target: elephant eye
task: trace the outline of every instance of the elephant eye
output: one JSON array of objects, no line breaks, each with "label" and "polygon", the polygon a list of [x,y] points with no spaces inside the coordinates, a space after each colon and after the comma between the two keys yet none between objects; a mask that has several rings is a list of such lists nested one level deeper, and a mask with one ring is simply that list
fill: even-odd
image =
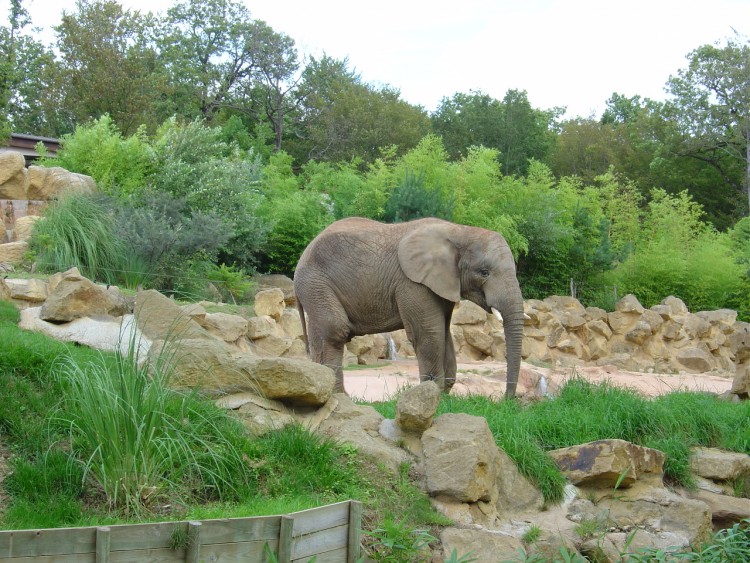
[{"label": "elephant eye", "polygon": [[479,272],[482,277],[489,277],[490,273],[489,269],[487,268],[481,268]]}]

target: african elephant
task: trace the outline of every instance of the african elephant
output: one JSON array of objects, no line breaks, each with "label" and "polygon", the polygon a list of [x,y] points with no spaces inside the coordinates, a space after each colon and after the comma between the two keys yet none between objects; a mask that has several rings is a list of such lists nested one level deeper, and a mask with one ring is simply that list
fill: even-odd
[{"label": "african elephant", "polygon": [[488,312],[495,308],[503,316],[506,341],[507,371],[506,398],[515,396],[520,364],[524,313],[522,296],[515,272],[515,263],[508,245],[502,236],[492,231],[431,218],[396,224],[385,224],[363,218],[349,218],[335,222],[324,230],[307,246],[298,263],[294,277],[294,285],[308,353],[313,361],[330,367],[336,371],[336,392],[344,392],[342,365],[344,346],[353,336],[393,331],[404,328],[415,349],[421,380],[434,379],[444,391],[449,392],[455,382],[457,367],[450,326],[454,305],[462,298],[471,300]]}]

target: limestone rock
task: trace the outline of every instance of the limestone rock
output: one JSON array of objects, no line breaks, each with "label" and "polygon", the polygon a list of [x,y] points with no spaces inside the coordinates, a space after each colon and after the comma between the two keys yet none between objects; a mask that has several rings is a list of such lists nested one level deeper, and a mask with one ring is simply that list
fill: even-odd
[{"label": "limestone rock", "polygon": [[399,394],[396,410],[396,421],[401,429],[408,432],[421,433],[431,426],[440,398],[441,390],[434,381],[426,381],[414,387],[408,388]]},{"label": "limestone rock", "polygon": [[25,160],[22,154],[16,152],[8,151],[0,153],[0,199],[22,200],[27,199],[26,192],[28,184],[28,172],[25,166]]},{"label": "limestone rock", "polygon": [[346,346],[348,350],[358,357],[358,363],[364,365],[371,365],[386,357],[388,352],[388,344],[386,338],[381,334],[372,334],[368,335],[354,337]]},{"label": "limestone rock", "polygon": [[201,326],[205,328],[208,332],[220,338],[226,342],[234,342],[241,338],[243,338],[247,335],[248,327],[248,321],[242,316],[218,312],[214,313],[206,313],[201,321],[198,321]]},{"label": "limestone rock", "polygon": [[260,291],[277,288],[283,292],[284,297],[284,301],[287,307],[295,307],[297,303],[293,280],[286,276],[281,274],[267,274],[258,276],[257,280],[257,285],[258,291]]},{"label": "limestone rock", "polygon": [[465,325],[463,328],[463,335],[467,344],[487,356],[491,356],[493,353],[493,347],[494,341],[493,337],[486,333],[480,326],[472,325]]},{"label": "limestone rock", "polygon": [[450,560],[454,549],[458,558],[466,556],[473,559],[468,560],[485,562],[496,561],[513,561],[518,558],[519,550],[523,548],[523,544],[518,538],[484,529],[446,528],[441,532],[440,537],[443,552],[441,560]]},{"label": "limestone rock", "polygon": [[286,308],[282,313],[280,321],[280,325],[285,335],[295,339],[303,336],[302,326],[299,315],[297,311],[289,308]]},{"label": "limestone rock", "polygon": [[611,439],[613,440],[601,440],[552,451],[548,453],[570,481],[574,484],[583,484],[607,487],[614,487],[619,481],[619,487],[629,487],[637,480],[646,475],[653,475],[660,479],[663,473],[664,454],[657,450],[636,445],[623,440]]},{"label": "limestone rock", "polygon": [[11,292],[10,288],[9,288],[4,279],[0,278],[0,300],[7,301],[12,300]]},{"label": "limestone rock", "polygon": [[412,462],[413,458],[405,451],[393,444],[381,439],[379,429],[384,417],[373,408],[367,405],[356,405],[346,394],[335,394],[334,398],[339,402],[328,418],[321,423],[317,431],[321,434],[335,439],[341,443],[349,443],[356,447],[358,453],[375,463],[384,467],[393,475],[398,475],[402,464]]},{"label": "limestone rock", "polygon": [[453,325],[470,325],[484,323],[487,319],[487,314],[483,309],[473,302],[465,300],[461,300],[454,309],[451,321]]},{"label": "limestone rock", "polygon": [[645,310],[636,297],[632,294],[628,294],[619,300],[615,305],[615,310],[619,312],[627,313],[631,313],[642,314]]},{"label": "limestone rock", "polygon": [[16,219],[13,231],[14,241],[28,241],[31,237],[34,225],[42,217],[31,215],[20,217]]},{"label": "limestone rock", "polygon": [[272,317],[266,315],[264,316],[253,317],[248,320],[247,327],[247,337],[253,340],[260,339],[271,336],[277,336],[278,332],[276,323]]},{"label": "limestone rock", "polygon": [[70,272],[56,284],[41,307],[40,318],[48,322],[61,323],[84,317],[95,317],[103,315],[118,317],[130,312],[128,302],[118,293],[111,292],[75,272]]},{"label": "limestone rock", "polygon": [[695,372],[706,372],[711,370],[714,367],[712,355],[700,348],[696,347],[692,347],[680,350],[679,350],[676,356],[676,360],[682,367]]},{"label": "limestone rock", "polygon": [[139,327],[147,337],[153,341],[163,341],[208,340],[218,339],[206,331],[194,320],[183,311],[181,307],[172,300],[155,290],[140,291],[136,296],[134,311]]},{"label": "limestone rock", "polygon": [[543,300],[552,310],[570,312],[576,313],[580,315],[585,315],[585,309],[577,299],[569,296],[549,296]]},{"label": "limestone rock", "polygon": [[62,324],[56,324],[45,321],[40,318],[41,307],[29,307],[21,310],[19,324],[20,328],[42,333],[61,342],[73,342],[96,349],[111,352],[118,350],[125,356],[132,352],[141,362],[146,359],[151,343],[137,328],[132,315],[126,315],[117,320],[109,317],[92,318],[88,317],[78,318]]},{"label": "limestone rock", "polygon": [[16,241],[14,242],[9,242],[0,244],[0,263],[9,264],[13,266],[17,266],[21,264],[25,261],[26,254],[29,249],[29,245],[27,241]]},{"label": "limestone rock", "polygon": [[86,175],[70,172],[60,167],[41,167],[31,165],[29,169],[29,179],[27,192],[22,199],[37,200],[43,200],[58,199],[65,195],[83,193],[83,194],[94,193],[97,189],[96,184],[92,177]]},{"label": "limestone rock", "polygon": [[427,491],[432,496],[445,496],[464,502],[490,501],[497,477],[498,450],[485,419],[469,415],[449,413],[439,416],[434,421],[432,426],[423,433],[422,438],[425,471],[427,478]]},{"label": "limestone rock", "polygon": [[691,449],[690,466],[692,472],[702,477],[718,481],[725,481],[737,479],[743,477],[750,477],[750,455],[740,453],[724,451],[716,448],[712,448],[697,447]]},{"label": "limestone rock", "polygon": [[730,392],[743,398],[746,399],[750,396],[750,363],[744,363],[737,367],[735,378],[734,378]]},{"label": "limestone rock", "polygon": [[497,491],[497,500],[496,505],[498,513],[506,515],[541,510],[544,503],[543,494],[537,489],[520,473],[516,464],[504,450],[498,449],[497,477],[496,481]]},{"label": "limestone rock", "polygon": [[[613,496],[609,495],[599,501],[598,507],[608,511],[609,520],[617,527],[645,527],[660,535],[666,535],[672,539],[671,545],[691,545],[707,538],[711,532],[711,513],[706,504],[700,501],[685,498],[661,486],[649,486],[643,487],[635,486],[631,489],[618,490],[619,495]],[[636,537],[642,532],[638,531]]]},{"label": "limestone rock", "polygon": [[[9,279],[5,280],[11,294],[11,298],[15,300],[30,302],[35,304],[44,302],[48,294],[47,283],[41,280],[33,278],[27,279]],[[0,245],[1,248],[7,245]]]},{"label": "limestone rock", "polygon": [[746,498],[739,498],[722,494],[719,494],[704,490],[698,489],[681,491],[684,496],[703,502],[708,506],[710,511],[714,527],[727,528],[746,519],[750,519],[750,499]]},{"label": "limestone rock", "polygon": [[273,289],[262,290],[255,294],[255,304],[254,304],[256,315],[261,316],[266,315],[271,317],[276,321],[280,321],[282,313],[285,307],[284,294],[282,290],[278,288],[271,288]]},{"label": "limestone rock", "polygon": [[669,296],[661,301],[661,304],[667,306],[671,312],[672,315],[675,316],[685,315],[688,313],[688,309],[684,302],[680,299],[673,296]]}]

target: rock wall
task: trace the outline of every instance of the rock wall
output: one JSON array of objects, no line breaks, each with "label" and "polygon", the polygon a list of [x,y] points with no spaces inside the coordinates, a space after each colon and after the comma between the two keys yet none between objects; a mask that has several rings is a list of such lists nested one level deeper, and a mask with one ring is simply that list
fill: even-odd
[{"label": "rock wall", "polygon": [[32,165],[26,168],[24,156],[15,152],[2,152],[0,156],[0,264],[8,268],[22,263],[28,247],[28,242],[34,221],[38,219],[48,201],[58,199],[61,195],[69,193],[88,193],[96,191],[96,184],[92,178],[85,175],[73,173],[59,167],[46,168]]}]

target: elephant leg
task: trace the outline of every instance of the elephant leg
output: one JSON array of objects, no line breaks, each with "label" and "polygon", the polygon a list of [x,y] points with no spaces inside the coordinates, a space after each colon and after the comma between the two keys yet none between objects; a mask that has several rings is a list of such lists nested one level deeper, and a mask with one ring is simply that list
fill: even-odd
[{"label": "elephant leg", "polygon": [[[320,295],[319,302],[312,312],[307,308],[309,318],[308,327],[308,345],[311,360],[332,369],[335,373],[335,381],[334,392],[345,393],[342,368],[344,347],[351,337],[351,330],[346,314],[340,304],[332,299],[324,299],[324,295]],[[320,303],[324,303],[324,307],[320,307]]]},{"label": "elephant leg", "polygon": [[444,360],[445,380],[445,392],[449,394],[456,381],[457,365],[455,350],[450,327],[450,321],[448,319],[445,338],[445,356]]},{"label": "elephant leg", "polygon": [[[450,333],[447,320],[452,309],[452,303],[443,300],[430,292],[426,301],[399,303],[399,308],[405,328],[413,343],[419,366],[420,381],[434,380],[442,391],[447,391],[445,362],[446,356],[446,334]],[[451,379],[455,379],[455,370],[450,375]],[[455,357],[452,350],[451,342],[451,356]]]}]

